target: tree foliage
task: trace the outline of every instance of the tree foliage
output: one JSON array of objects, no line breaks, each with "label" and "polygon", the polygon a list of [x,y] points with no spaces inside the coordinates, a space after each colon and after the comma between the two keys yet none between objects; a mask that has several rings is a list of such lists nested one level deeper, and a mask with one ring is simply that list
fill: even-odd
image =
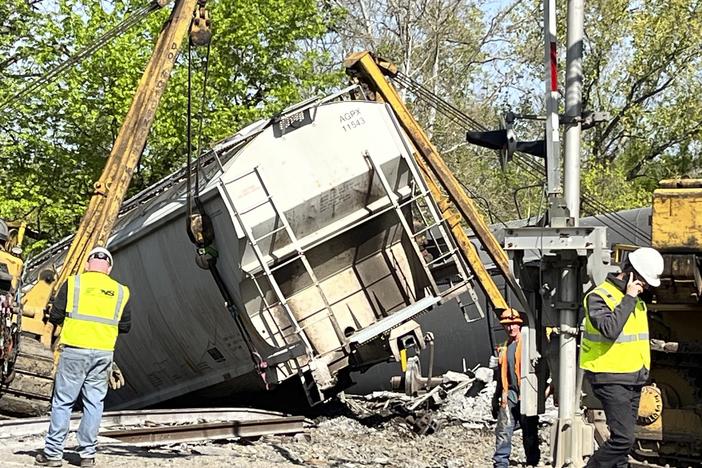
[{"label": "tree foliage", "polygon": [[[216,141],[256,118],[274,113],[295,100],[329,89],[340,84],[340,62],[348,52],[365,48],[397,63],[405,74],[488,128],[498,128],[501,114],[508,109],[523,114],[540,114],[543,108],[543,77],[542,1],[518,0],[497,3],[484,0],[303,0],[260,0],[255,2],[221,0],[210,3],[214,32],[209,68],[209,90],[204,104],[204,142]],[[585,109],[609,112],[610,119],[583,134],[583,190],[615,209],[646,205],[651,191],[661,177],[700,176],[702,139],[702,3],[698,0],[591,0],[586,1],[583,96]],[[48,86],[13,104],[11,112],[0,113],[0,175],[5,193],[0,199],[0,216],[12,218],[27,216],[53,237],[73,231],[113,141],[167,11],[160,11]],[[0,103],[21,86],[70,56],[143,5],[136,0],[98,1],[78,0],[11,0],[0,3]],[[411,92],[403,90],[406,101],[458,176],[493,220],[536,214],[543,206],[543,178],[527,167],[512,163],[502,172],[494,152],[467,146],[464,132],[476,126],[439,111]],[[133,184],[134,190],[147,186],[184,162],[187,59],[181,55],[165,94]],[[205,50],[193,52],[194,110],[199,111]],[[558,2],[560,82],[564,83],[566,2]],[[523,140],[542,137],[542,123],[519,121],[516,129]]]},{"label": "tree foliage", "polygon": [[[346,11],[336,50],[339,56],[354,50],[367,49],[396,63],[401,71],[433,93],[452,104],[482,125],[496,128],[499,124],[498,114],[501,110],[495,101],[501,83],[506,84],[510,81],[494,72],[511,61],[510,52],[496,47],[508,32],[508,18],[514,6],[509,5],[494,11],[486,11],[487,2],[450,0],[337,0],[336,5]],[[492,221],[511,218],[517,215],[513,194],[521,186],[534,184],[537,180],[520,168],[514,167],[503,173],[494,152],[469,146],[465,140],[466,130],[474,129],[474,125],[458,121],[455,117],[439,111],[426,100],[405,90],[397,82],[407,104],[444,156],[449,166],[470,192]],[[538,209],[540,189],[519,190],[520,211],[533,213]]]},{"label": "tree foliage", "polygon": [[[583,133],[583,192],[597,197],[612,209],[647,205],[659,178],[701,175],[702,118],[697,110],[702,106],[702,3],[697,0],[588,0],[585,5],[583,108],[610,113],[609,121]],[[498,114],[510,109],[519,114],[542,114],[544,60],[542,0],[514,0],[510,2],[453,2],[449,0],[339,0],[349,12],[346,43],[360,44],[400,64],[405,72],[488,127],[498,128]],[[522,166],[511,165],[502,174],[492,153],[463,146],[463,128],[439,115],[409,93],[406,99],[464,183],[485,199],[482,206],[509,218],[542,207],[541,190],[529,187],[543,179]],[[559,38],[559,83],[565,83],[565,42],[566,2],[558,2]],[[543,138],[543,123],[520,122],[517,127],[521,140]],[[622,186],[616,191],[599,190],[600,184]],[[521,206],[518,214],[513,200]]]},{"label": "tree foliage", "polygon": [[[650,204],[650,194],[660,179],[685,176],[700,177],[702,167],[702,117],[698,111],[702,103],[702,4],[697,0],[650,0],[639,2],[624,0],[595,0],[585,2],[585,15],[583,109],[609,113],[610,119],[583,134],[582,156],[585,175],[582,188],[589,189],[588,183],[607,180],[606,185],[623,187],[616,198],[606,190],[600,193],[604,202],[611,198],[611,208],[630,208]],[[517,24],[532,24],[533,28],[514,28],[508,43],[516,45],[515,73],[511,85],[501,94],[504,101],[538,113],[541,109],[541,88],[529,89],[529,84],[538,80],[543,70],[543,38],[537,25],[542,16],[540,0],[517,3],[512,20]],[[560,83],[564,83],[566,2],[560,2],[559,21]]]},{"label": "tree foliage", "polygon": [[[0,198],[0,216],[10,219],[26,217],[52,238],[70,233],[76,226],[113,143],[161,27],[170,12],[168,6],[119,36],[88,59],[63,74],[54,82],[11,104],[11,109],[0,114],[0,179],[4,181]],[[222,0],[209,3],[213,31],[206,102],[200,100],[206,49],[193,50],[192,71],[194,129],[202,106],[204,122],[203,141],[207,144],[229,135],[253,120],[276,113],[288,105],[310,95],[317,94],[337,84],[341,74],[328,72],[329,56],[311,46],[329,29],[331,19],[315,0],[261,0],[254,2],[238,0]],[[4,102],[29,80],[51,69],[76,53],[144,5],[144,1],[126,0],[115,1],[59,0],[52,2],[11,0],[0,5],[0,28],[7,33],[0,36],[0,102]],[[184,46],[159,107],[147,145],[132,183],[132,192],[149,185],[183,164],[186,152],[187,50]]]}]

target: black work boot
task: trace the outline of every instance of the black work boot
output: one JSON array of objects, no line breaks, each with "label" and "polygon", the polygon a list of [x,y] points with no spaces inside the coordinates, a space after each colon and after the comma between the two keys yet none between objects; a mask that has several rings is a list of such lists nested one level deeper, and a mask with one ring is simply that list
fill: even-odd
[{"label": "black work boot", "polygon": [[36,455],[35,460],[35,465],[51,467],[62,467],[62,459],[57,459],[49,458],[45,455],[43,451]]},{"label": "black work boot", "polygon": [[95,458],[81,458],[80,465],[80,467],[93,467],[96,465]]}]

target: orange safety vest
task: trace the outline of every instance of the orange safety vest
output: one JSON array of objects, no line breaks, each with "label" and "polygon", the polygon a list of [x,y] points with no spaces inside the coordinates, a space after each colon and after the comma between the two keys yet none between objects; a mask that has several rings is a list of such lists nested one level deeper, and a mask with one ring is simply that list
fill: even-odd
[{"label": "orange safety vest", "polygon": [[[502,405],[507,406],[507,400],[509,387],[508,372],[507,349],[509,343],[506,343],[500,347],[498,361],[501,373],[502,393]],[[515,373],[517,377],[517,386],[520,387],[521,375],[521,356],[522,340],[518,338],[515,353]],[[518,398],[520,398],[519,394]]]}]

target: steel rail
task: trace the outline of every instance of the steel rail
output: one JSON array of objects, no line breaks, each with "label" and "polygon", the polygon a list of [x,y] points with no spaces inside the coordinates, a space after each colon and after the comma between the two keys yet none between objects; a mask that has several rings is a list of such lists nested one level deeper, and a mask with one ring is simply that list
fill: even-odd
[{"label": "steel rail", "polygon": [[305,416],[281,416],[273,418],[192,424],[131,428],[100,432],[101,436],[107,437],[130,443],[159,442],[166,442],[170,443],[228,437],[240,437],[244,438],[275,434],[291,434],[305,431]]},{"label": "steel rail", "polygon": [[[142,425],[146,422],[157,425],[172,424],[177,423],[181,424],[201,422],[258,420],[279,418],[288,416],[282,413],[251,408],[185,408],[180,409],[125,410],[104,412],[100,426],[102,431],[111,430],[116,427]],[[19,437],[40,434],[48,427],[49,417],[34,417],[32,418],[20,418],[4,420],[0,420],[0,438]],[[81,413],[74,413],[71,418],[70,431],[76,430],[80,421]]]}]

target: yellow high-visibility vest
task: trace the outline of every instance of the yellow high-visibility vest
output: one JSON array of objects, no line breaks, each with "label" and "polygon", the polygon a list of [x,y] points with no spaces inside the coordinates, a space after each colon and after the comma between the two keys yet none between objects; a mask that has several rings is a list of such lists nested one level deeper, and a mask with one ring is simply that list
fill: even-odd
[{"label": "yellow high-visibility vest", "polygon": [[586,314],[584,331],[581,343],[580,358],[580,367],[591,372],[602,373],[626,373],[635,372],[644,367],[650,370],[650,356],[649,333],[646,304],[637,298],[635,309],[629,316],[619,336],[613,341],[606,338],[593,326],[589,318],[588,303],[588,298],[591,293],[602,297],[608,307],[613,311],[626,295],[610,281],[606,281],[585,296],[584,305]]},{"label": "yellow high-visibility vest", "polygon": [[113,351],[118,334],[118,325],[130,295],[129,289],[102,272],[87,272],[76,276],[69,277],[67,281],[67,294],[66,317],[61,334],[61,343],[81,348]]}]

